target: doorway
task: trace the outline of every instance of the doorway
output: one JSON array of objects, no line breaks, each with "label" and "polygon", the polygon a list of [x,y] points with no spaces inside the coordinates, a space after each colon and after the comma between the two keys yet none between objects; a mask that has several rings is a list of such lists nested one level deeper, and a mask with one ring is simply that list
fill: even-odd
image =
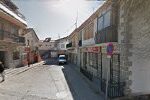
[{"label": "doorway", "polygon": [[0,60],[4,65],[6,69],[5,62],[5,51],[0,51]]}]

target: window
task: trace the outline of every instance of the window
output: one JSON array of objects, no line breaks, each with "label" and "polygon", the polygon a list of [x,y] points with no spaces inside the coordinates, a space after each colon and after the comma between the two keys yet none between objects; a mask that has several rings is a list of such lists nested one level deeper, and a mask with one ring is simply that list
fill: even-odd
[{"label": "window", "polygon": [[111,10],[108,11],[101,16],[98,20],[98,31],[101,31],[102,29],[107,27],[110,26],[110,22],[111,18],[110,20],[111,16]]},{"label": "window", "polygon": [[89,65],[94,68],[97,69],[98,69],[98,55],[95,53],[89,53]]},{"label": "window", "polygon": [[2,29],[2,23],[0,23],[0,29]]},{"label": "window", "polygon": [[110,13],[111,15],[110,11],[109,11],[105,13],[104,16],[104,28],[110,26]]},{"label": "window", "polygon": [[61,44],[61,48],[65,48],[65,45],[63,44]]},{"label": "window", "polygon": [[4,26],[4,30],[8,32],[12,31],[11,30],[11,27],[9,23],[5,23]]},{"label": "window", "polygon": [[102,30],[103,28],[103,16],[101,16],[98,20],[98,31]]}]

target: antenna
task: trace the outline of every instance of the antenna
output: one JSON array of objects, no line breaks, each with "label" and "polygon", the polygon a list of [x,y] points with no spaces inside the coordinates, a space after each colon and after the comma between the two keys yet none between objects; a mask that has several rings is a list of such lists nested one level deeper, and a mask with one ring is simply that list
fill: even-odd
[{"label": "antenna", "polygon": [[76,20],[75,25],[77,29],[78,19],[78,9],[77,12]]},{"label": "antenna", "polygon": [[58,39],[60,39],[60,34],[58,32]]}]

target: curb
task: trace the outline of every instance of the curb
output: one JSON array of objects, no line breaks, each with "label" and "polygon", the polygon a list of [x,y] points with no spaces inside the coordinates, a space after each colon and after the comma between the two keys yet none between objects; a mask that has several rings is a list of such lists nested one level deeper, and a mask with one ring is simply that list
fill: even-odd
[{"label": "curb", "polygon": [[10,76],[17,75],[24,72],[37,66],[40,65],[44,64],[44,61],[43,61],[30,65],[30,67],[26,66],[18,68],[10,69],[5,70],[5,74],[6,76]]}]

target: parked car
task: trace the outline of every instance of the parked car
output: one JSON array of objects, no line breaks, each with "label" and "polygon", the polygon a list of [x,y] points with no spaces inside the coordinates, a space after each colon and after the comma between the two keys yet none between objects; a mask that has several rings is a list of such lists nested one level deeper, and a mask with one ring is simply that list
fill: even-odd
[{"label": "parked car", "polygon": [[65,55],[59,55],[58,59],[58,63],[59,65],[62,64],[67,64],[67,60]]}]

